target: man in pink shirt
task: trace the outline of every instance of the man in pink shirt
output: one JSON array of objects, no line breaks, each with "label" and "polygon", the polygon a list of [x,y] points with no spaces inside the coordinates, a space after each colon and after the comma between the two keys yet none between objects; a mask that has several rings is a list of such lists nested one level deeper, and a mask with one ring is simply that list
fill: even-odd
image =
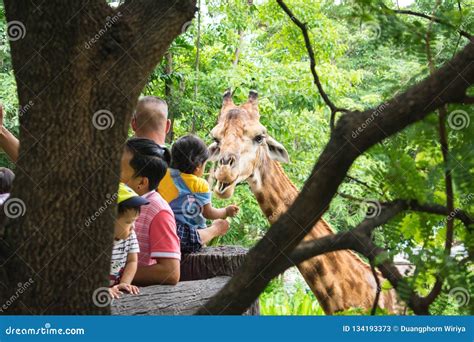
[{"label": "man in pink shirt", "polygon": [[133,283],[140,286],[159,284],[167,284],[174,285],[179,281],[180,273],[180,245],[176,230],[176,223],[173,213],[168,204],[155,189],[165,174],[170,157],[169,151],[163,148],[150,139],[142,138],[132,138],[127,141],[122,160],[121,179],[136,192],[148,200],[150,204],[143,207],[135,225],[135,230],[141,251],[138,256],[138,268]]}]

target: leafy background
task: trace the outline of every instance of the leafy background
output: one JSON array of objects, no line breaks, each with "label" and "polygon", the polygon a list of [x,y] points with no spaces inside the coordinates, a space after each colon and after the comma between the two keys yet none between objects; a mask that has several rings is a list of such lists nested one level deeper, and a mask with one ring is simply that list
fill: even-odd
[{"label": "leafy background", "polygon": [[[329,112],[318,93],[309,71],[309,61],[300,31],[281,10],[275,1],[261,0],[200,0],[201,24],[195,20],[186,26],[187,30],[172,43],[167,55],[156,68],[143,92],[165,98],[170,106],[170,116],[173,121],[173,139],[192,131],[210,143],[209,132],[216,122],[223,91],[230,86],[235,91],[234,98],[235,103],[244,102],[250,89],[256,89],[260,95],[261,120],[271,134],[287,148],[292,161],[283,167],[297,187],[301,187],[329,137]],[[318,70],[324,89],[339,107],[362,110],[382,103],[429,74],[425,40],[429,21],[411,16],[394,14],[389,8],[409,9],[438,17],[450,23],[453,27],[434,23],[430,30],[430,41],[435,64],[440,67],[467,43],[452,27],[474,32],[474,4],[470,1],[444,0],[436,7],[433,0],[400,1],[340,0],[288,0],[287,4],[309,28]],[[349,230],[365,217],[367,205],[356,199],[385,201],[400,198],[445,205],[443,160],[439,143],[437,114],[433,113],[425,119],[371,149],[356,161],[348,174],[362,182],[348,178],[341,186],[324,217],[336,231]],[[445,276],[444,292],[431,307],[432,314],[472,314],[472,301],[463,304],[452,290],[461,288],[469,296],[474,290],[473,262],[465,259],[465,250],[473,248],[473,236],[459,223],[455,222],[455,244],[459,255],[443,258],[445,223],[444,217],[406,211],[378,231],[377,240],[389,249],[391,254],[403,257],[417,268],[417,273],[407,278],[407,284],[423,294],[428,293],[437,272]],[[262,313],[274,315],[289,314],[324,314],[315,298],[294,269],[273,281],[261,296]],[[450,158],[455,190],[455,205],[474,213],[474,187],[472,182],[474,170],[474,123],[458,130],[448,126]],[[241,213],[233,220],[228,235],[215,240],[213,244],[235,244],[250,247],[264,235],[268,225],[248,187],[242,184],[230,201],[214,199],[215,206],[223,206],[232,202],[241,205]],[[6,32],[6,21],[2,5],[0,13],[0,97],[6,112],[5,126],[17,135],[19,131],[18,117],[20,113]],[[449,113],[460,109],[472,118],[472,107],[452,105],[448,109]],[[15,168],[4,155],[0,155],[0,165]],[[344,314],[363,314],[361,310],[353,309]]]}]

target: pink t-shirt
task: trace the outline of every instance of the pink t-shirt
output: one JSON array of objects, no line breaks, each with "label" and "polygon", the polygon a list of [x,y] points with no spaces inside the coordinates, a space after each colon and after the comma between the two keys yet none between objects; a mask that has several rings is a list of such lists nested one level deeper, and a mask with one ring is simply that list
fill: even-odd
[{"label": "pink t-shirt", "polygon": [[142,206],[140,214],[135,223],[135,229],[140,249],[138,256],[138,265],[143,266],[156,264],[156,258],[171,258],[180,260],[180,244],[176,229],[176,223],[174,215],[167,202],[163,199],[159,193],[154,190],[142,196],[150,202],[148,205]]}]

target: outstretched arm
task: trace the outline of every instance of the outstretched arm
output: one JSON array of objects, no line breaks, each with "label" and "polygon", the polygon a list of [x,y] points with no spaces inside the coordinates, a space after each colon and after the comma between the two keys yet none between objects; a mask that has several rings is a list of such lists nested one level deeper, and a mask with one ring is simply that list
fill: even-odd
[{"label": "outstretched arm", "polygon": [[11,160],[12,162],[16,162],[18,160],[19,150],[19,140],[7,129],[3,125],[3,106],[0,105],[0,146],[5,152]]},{"label": "outstretched arm", "polygon": [[203,216],[207,219],[212,220],[221,219],[225,219],[228,217],[233,217],[238,214],[239,208],[239,207],[235,205],[229,205],[228,207],[222,208],[214,208],[211,203],[209,203],[203,206]]}]

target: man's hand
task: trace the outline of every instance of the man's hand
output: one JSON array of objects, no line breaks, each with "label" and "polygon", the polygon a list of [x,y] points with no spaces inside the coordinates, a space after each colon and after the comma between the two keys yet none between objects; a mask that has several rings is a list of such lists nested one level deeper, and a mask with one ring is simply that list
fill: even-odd
[{"label": "man's hand", "polygon": [[225,209],[227,217],[234,217],[238,214],[239,210],[239,207],[235,205],[230,205],[225,208]]}]

